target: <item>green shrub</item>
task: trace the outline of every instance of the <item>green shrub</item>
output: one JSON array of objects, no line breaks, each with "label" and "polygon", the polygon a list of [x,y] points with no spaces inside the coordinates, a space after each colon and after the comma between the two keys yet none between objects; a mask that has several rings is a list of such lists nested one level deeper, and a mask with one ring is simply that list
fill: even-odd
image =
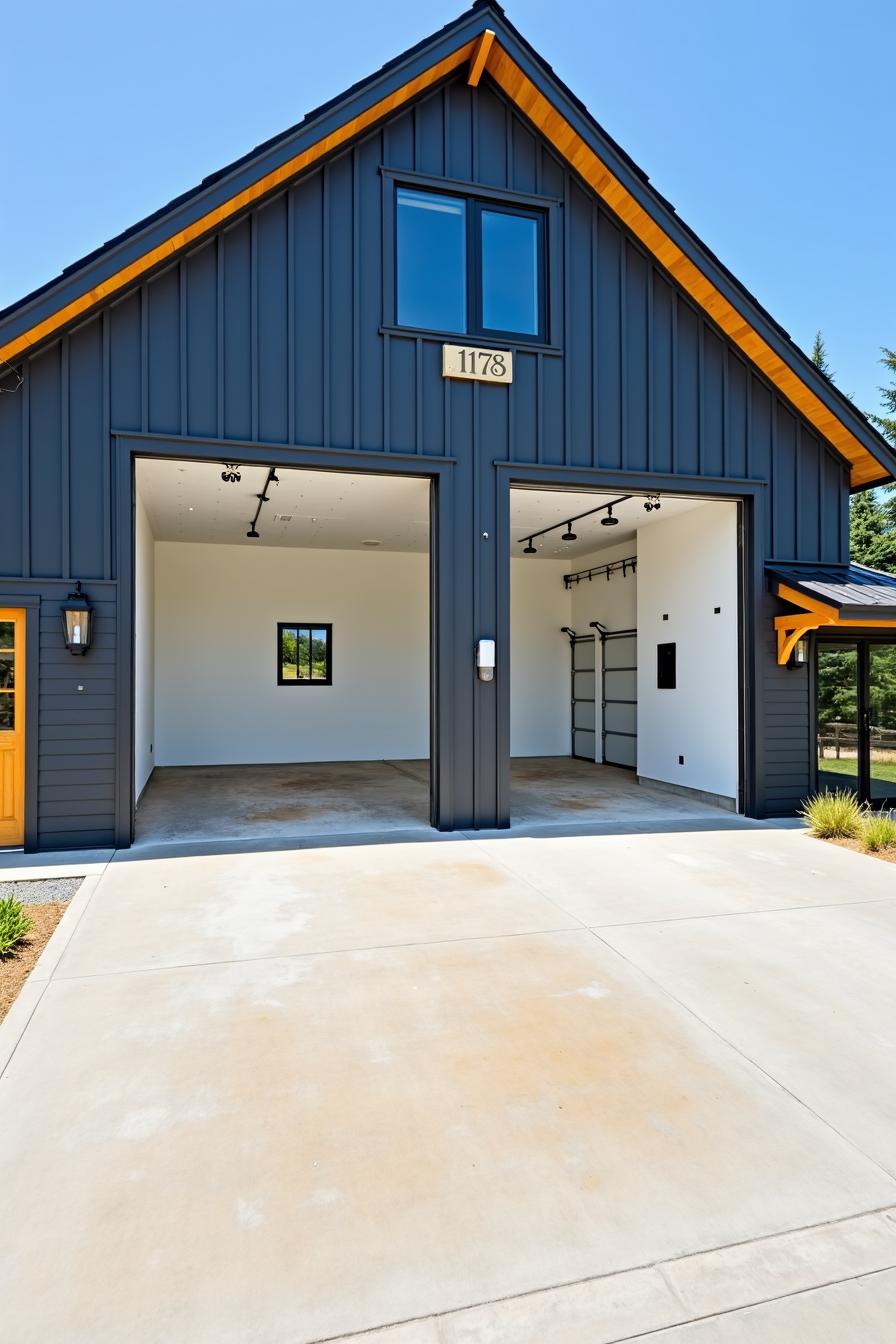
[{"label": "green shrub", "polygon": [[30,930],[32,923],[31,918],[26,914],[22,902],[13,897],[0,899],[0,956],[7,954]]},{"label": "green shrub", "polygon": [[801,814],[813,834],[820,838],[853,838],[861,834],[864,811],[854,792],[838,789],[817,794],[804,803]]},{"label": "green shrub", "polygon": [[878,813],[871,812],[865,815],[862,821],[860,839],[864,849],[871,852],[876,852],[882,849],[888,849],[896,846],[896,821],[888,811],[882,811]]}]

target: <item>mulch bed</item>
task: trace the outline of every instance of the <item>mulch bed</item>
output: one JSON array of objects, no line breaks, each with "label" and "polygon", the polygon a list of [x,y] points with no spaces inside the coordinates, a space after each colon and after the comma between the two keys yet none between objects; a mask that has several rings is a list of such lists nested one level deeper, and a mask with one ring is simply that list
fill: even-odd
[{"label": "mulch bed", "polygon": [[0,956],[0,1022],[4,1018],[55,929],[68,905],[68,900],[25,904],[25,909],[32,921],[32,926],[25,938],[5,956]]},{"label": "mulch bed", "polygon": [[843,848],[891,863],[896,863],[896,849],[888,849],[876,851],[867,851],[857,839],[838,838],[828,841]]}]

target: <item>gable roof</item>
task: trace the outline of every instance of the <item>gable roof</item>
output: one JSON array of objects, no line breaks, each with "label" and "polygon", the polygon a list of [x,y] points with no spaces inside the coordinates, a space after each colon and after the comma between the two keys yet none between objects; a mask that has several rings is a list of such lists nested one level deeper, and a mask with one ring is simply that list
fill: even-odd
[{"label": "gable roof", "polygon": [[58,277],[0,313],[0,362],[11,362],[49,340],[174,257],[452,74],[464,71],[472,84],[487,75],[696,303],[796,409],[850,464],[852,486],[858,489],[896,477],[896,454],[851,402],[821,373],[785,332],[685,224],[647,178],[511,24],[495,0],[477,0],[472,9],[286,131],[263,144],[62,272]]}]

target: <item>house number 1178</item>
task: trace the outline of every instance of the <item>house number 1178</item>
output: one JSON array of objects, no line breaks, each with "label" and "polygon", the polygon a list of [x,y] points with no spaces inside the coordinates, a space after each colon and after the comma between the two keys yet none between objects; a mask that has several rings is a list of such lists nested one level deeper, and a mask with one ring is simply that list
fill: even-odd
[{"label": "house number 1178", "polygon": [[494,383],[510,383],[512,379],[512,353],[508,351],[445,344],[443,348],[443,377],[473,380]]}]

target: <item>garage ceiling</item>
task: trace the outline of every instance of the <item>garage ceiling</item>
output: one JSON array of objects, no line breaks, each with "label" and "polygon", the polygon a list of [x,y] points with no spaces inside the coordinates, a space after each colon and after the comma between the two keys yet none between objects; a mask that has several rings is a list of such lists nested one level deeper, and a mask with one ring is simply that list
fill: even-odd
[{"label": "garage ceiling", "polygon": [[[267,467],[239,465],[240,481],[232,483],[222,480],[223,463],[145,458],[136,462],[137,491],[145,506],[156,540],[282,547],[298,547],[426,553],[429,545],[429,487],[426,481],[407,477],[278,468],[279,484],[272,484],[258,521],[259,539],[246,538],[267,476]],[[643,496],[634,496],[613,507],[620,524],[611,528],[601,526],[602,513],[575,522],[576,542],[562,542],[560,529],[535,540],[537,555],[528,559],[579,558],[633,539],[637,530],[701,506],[702,500],[663,496],[661,510],[645,513]],[[511,555],[522,555],[526,534],[560,523],[619,497],[621,492],[579,492],[517,488],[511,491]]]},{"label": "garage ceiling", "polygon": [[[413,478],[284,469],[278,469],[279,484],[271,484],[257,524],[259,540],[246,537],[267,477],[267,467],[240,465],[240,482],[229,483],[222,480],[223,463],[139,459],[136,468],[138,494],[145,505],[156,540],[264,546],[427,552],[429,545],[429,483]],[[365,547],[365,542],[379,542],[378,546]]]},{"label": "garage ceiling", "polygon": [[[705,500],[663,495],[659,511],[645,512],[645,496],[632,496],[612,509],[619,522],[617,526],[605,527],[600,523],[606,513],[595,514],[572,525],[578,540],[564,543],[560,538],[564,527],[534,540],[537,555],[525,557],[530,560],[582,557],[627,541],[634,543],[636,531],[700,506]],[[568,520],[620,497],[625,492],[574,492],[517,488],[511,491],[511,555],[522,556],[527,534]]]}]

